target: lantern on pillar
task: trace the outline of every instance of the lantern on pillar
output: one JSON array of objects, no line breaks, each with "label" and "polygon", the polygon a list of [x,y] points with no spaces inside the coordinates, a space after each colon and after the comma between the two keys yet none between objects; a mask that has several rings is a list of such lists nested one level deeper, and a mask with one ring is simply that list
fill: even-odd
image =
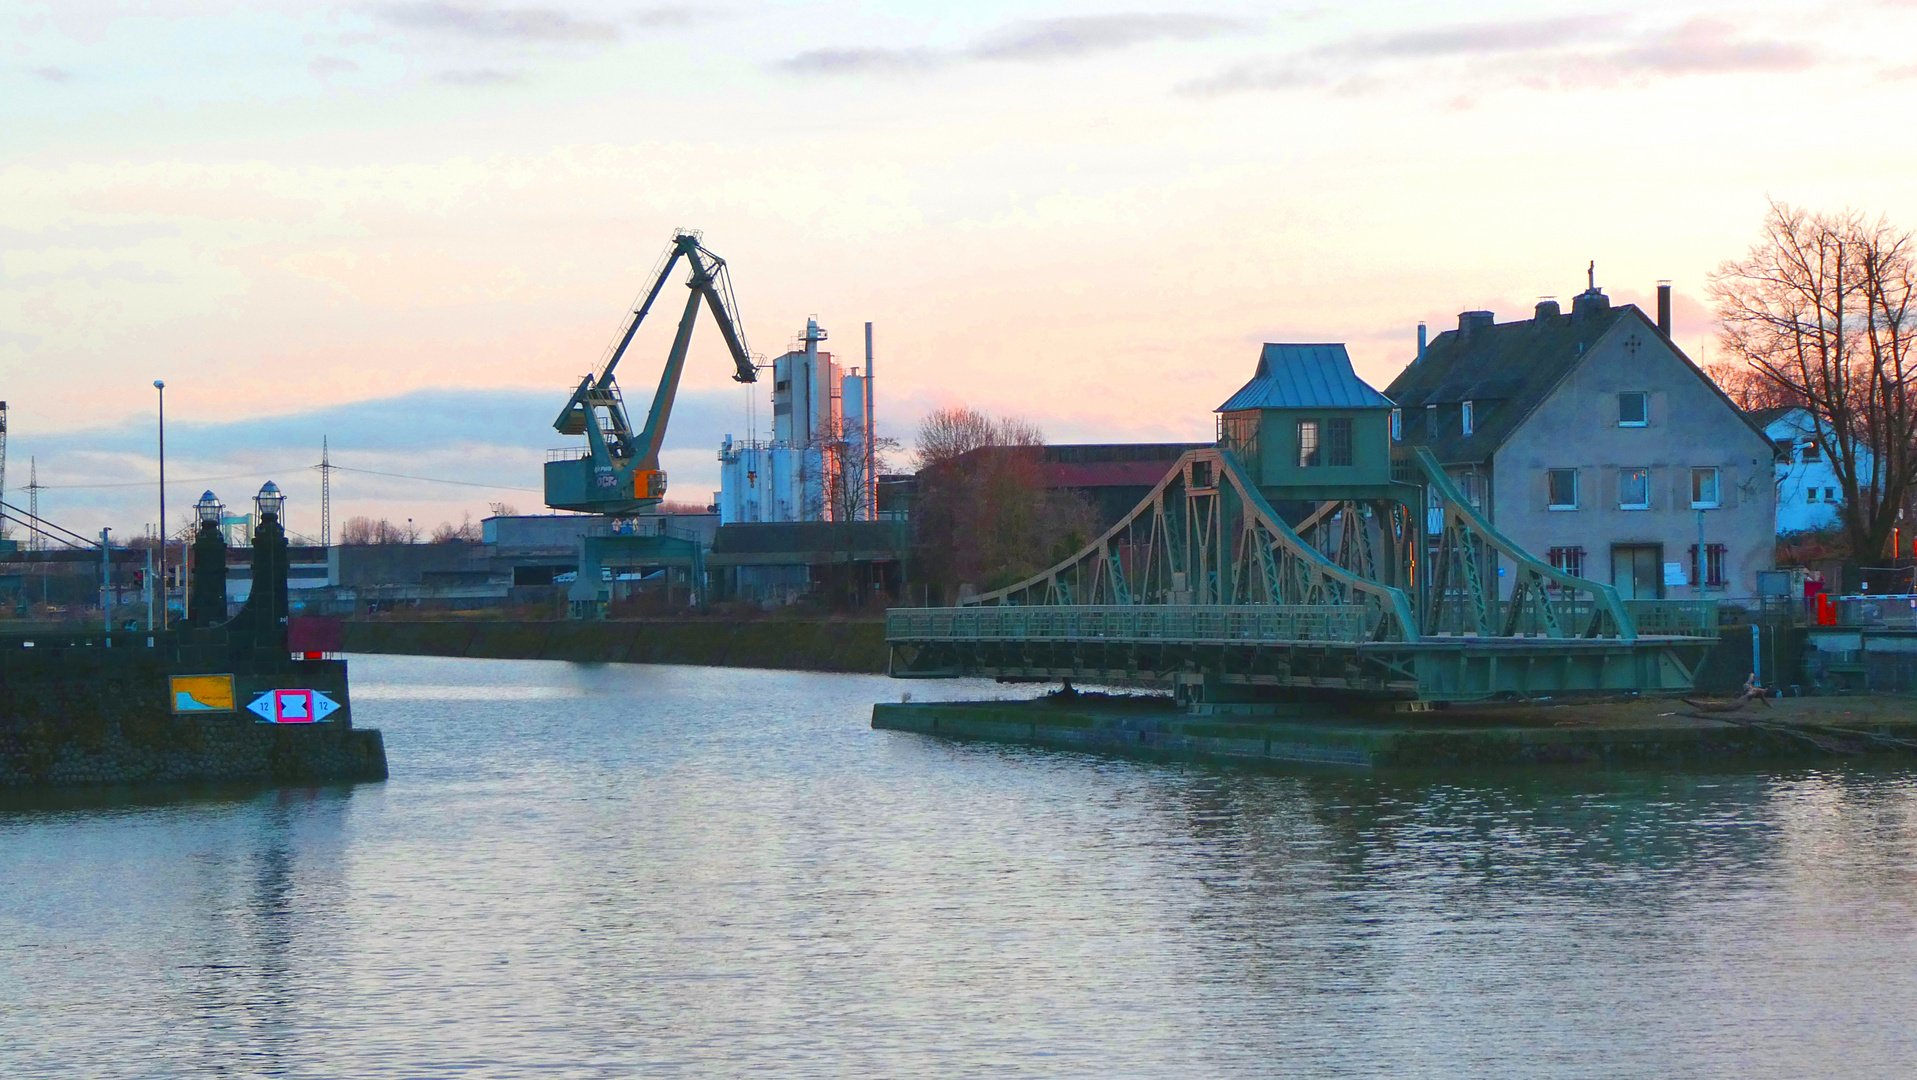
[{"label": "lantern on pillar", "polygon": [[221,517],[224,515],[225,508],[213,492],[207,490],[193,506],[198,521],[203,524],[212,524],[215,528],[219,527]]},{"label": "lantern on pillar", "polygon": [[254,499],[260,522],[264,522],[268,515],[272,515],[276,522],[280,522],[284,504],[286,500],[274,482],[267,481]]}]

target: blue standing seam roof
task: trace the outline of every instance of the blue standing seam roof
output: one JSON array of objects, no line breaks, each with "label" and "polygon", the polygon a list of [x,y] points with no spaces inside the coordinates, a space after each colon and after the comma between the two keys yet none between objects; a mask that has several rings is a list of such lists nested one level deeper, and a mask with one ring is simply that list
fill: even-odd
[{"label": "blue standing seam roof", "polygon": [[1344,344],[1264,344],[1255,376],[1214,412],[1225,412],[1269,408],[1392,408],[1394,403],[1356,376]]}]

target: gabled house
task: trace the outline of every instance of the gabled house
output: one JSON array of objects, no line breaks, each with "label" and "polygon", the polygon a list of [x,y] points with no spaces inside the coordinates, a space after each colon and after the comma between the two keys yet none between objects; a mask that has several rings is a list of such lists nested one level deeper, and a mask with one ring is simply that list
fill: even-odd
[{"label": "gabled house", "polygon": [[1518,545],[1574,574],[1615,585],[1625,598],[1749,597],[1756,591],[1756,571],[1772,568],[1775,507],[1771,441],[1673,344],[1667,332],[1632,305],[1614,306],[1594,284],[1564,313],[1555,301],[1540,302],[1531,318],[1499,324],[1488,311],[1463,312],[1457,329],[1438,335],[1384,392],[1398,407],[1392,434],[1401,447],[1426,446],[1495,527]]}]

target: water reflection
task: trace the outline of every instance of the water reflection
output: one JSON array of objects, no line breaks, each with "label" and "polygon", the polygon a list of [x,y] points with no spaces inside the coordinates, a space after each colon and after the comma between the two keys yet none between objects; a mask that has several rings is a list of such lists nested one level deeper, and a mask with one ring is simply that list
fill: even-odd
[{"label": "water reflection", "polygon": [[[867,707],[898,684],[856,676],[369,657],[356,665],[361,718],[386,730],[394,778],[385,785],[121,804],[0,805],[0,1074],[175,1075],[954,1075],[1449,1076],[1894,1075],[1917,1047],[1897,1019],[1917,985],[1910,774],[1899,772],[1684,775],[1532,773],[1466,775],[1273,773],[1134,761],[869,731]],[[929,684],[916,696],[1006,693],[990,685]]]}]

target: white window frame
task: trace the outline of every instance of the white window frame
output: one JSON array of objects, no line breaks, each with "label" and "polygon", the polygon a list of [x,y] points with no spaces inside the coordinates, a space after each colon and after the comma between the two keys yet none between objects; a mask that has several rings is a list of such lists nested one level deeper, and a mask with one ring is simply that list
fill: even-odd
[{"label": "white window frame", "polygon": [[1461,432],[1463,436],[1469,436],[1473,434],[1474,428],[1474,402],[1468,399],[1461,402]]},{"label": "white window frame", "polygon": [[[1574,469],[1547,469],[1547,508],[1552,511],[1574,511],[1580,508],[1580,495],[1579,470]],[[1569,473],[1571,477],[1571,488],[1572,502],[1568,504],[1555,503],[1550,501],[1552,496],[1551,485],[1551,475],[1558,473]]]},{"label": "white window frame", "polygon": [[1390,429],[1392,442],[1401,442],[1403,438],[1403,417],[1401,408],[1393,408],[1390,412]]},{"label": "white window frame", "polygon": [[[1649,510],[1651,506],[1651,482],[1652,470],[1648,467],[1639,467],[1635,468],[1620,468],[1618,476],[1618,509],[1623,510]],[[1628,503],[1624,501],[1624,487],[1625,477],[1633,473],[1643,474],[1644,501],[1640,503]]]},{"label": "white window frame", "polygon": [[[1648,427],[1650,393],[1643,391],[1620,391],[1617,396],[1618,415],[1617,426],[1622,427]],[[1635,395],[1642,401],[1641,419],[1634,421],[1623,420],[1623,410],[1622,403],[1625,397]]]},{"label": "white window frame", "polygon": [[[1720,508],[1722,504],[1722,476],[1718,467],[1692,467],[1691,471],[1691,509],[1711,509]],[[1706,473],[1710,474],[1714,497],[1709,500],[1699,500],[1697,496],[1699,475]]]}]

